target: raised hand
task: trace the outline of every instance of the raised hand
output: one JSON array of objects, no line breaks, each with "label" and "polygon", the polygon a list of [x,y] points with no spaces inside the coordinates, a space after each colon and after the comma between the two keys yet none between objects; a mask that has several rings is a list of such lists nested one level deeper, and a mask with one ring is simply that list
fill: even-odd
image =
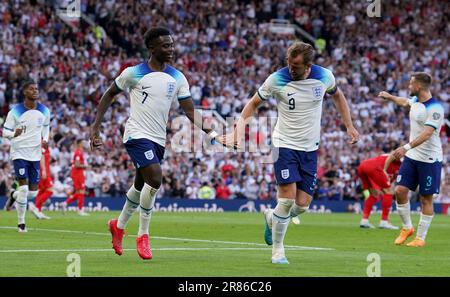
[{"label": "raised hand", "polygon": [[100,136],[99,135],[99,131],[94,129],[92,131],[91,129],[90,140],[90,147],[92,151],[93,151],[102,147],[103,146],[103,142]]}]

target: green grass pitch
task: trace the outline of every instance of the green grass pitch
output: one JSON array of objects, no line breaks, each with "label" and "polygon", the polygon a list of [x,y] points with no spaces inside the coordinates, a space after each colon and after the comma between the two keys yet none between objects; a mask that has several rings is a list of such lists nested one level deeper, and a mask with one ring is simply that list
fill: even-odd
[{"label": "green grass pitch", "polygon": [[[108,218],[118,217],[118,212],[94,213],[89,217],[81,217],[73,213],[63,214],[55,212],[47,212],[53,218],[47,221],[37,220],[27,212],[28,233],[19,234],[16,229],[16,213],[0,211],[0,276],[65,276],[68,265],[67,256],[71,253],[79,253],[81,261],[81,276],[291,276],[366,276],[367,267],[371,264],[366,257],[372,252],[380,255],[381,276],[450,276],[450,217],[436,214],[428,234],[427,245],[423,248],[411,248],[392,244],[399,231],[372,229],[359,229],[360,216],[353,214],[303,214],[301,225],[290,224],[285,242],[289,265],[275,265],[270,263],[271,249],[263,242],[263,215],[258,213],[154,213],[150,228],[153,259],[145,262],[139,258],[135,249],[138,215],[134,216],[127,227],[124,243],[124,255],[116,256],[112,250],[107,225]],[[393,214],[390,221],[400,226],[399,216]],[[378,224],[379,215],[373,214],[370,220]],[[418,216],[413,216],[413,223],[417,226]]]}]

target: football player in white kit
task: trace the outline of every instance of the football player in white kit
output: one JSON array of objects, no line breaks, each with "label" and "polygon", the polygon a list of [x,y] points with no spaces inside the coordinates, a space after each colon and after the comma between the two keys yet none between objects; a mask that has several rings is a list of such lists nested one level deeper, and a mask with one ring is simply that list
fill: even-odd
[{"label": "football player in white kit", "polygon": [[320,142],[320,127],[323,100],[325,93],[331,95],[347,129],[347,133],[351,138],[350,143],[357,143],[359,136],[357,130],[353,126],[346,98],[336,85],[334,77],[330,70],[313,64],[314,50],[311,45],[301,42],[296,42],[287,49],[287,66],[270,75],[244,108],[234,133],[224,136],[221,141],[228,144],[232,141],[240,147],[245,124],[260,104],[272,97],[276,99],[278,111],[278,119],[272,135],[274,170],[278,186],[277,193],[277,204],[274,210],[265,210],[265,240],[268,245],[273,245],[272,252],[272,264],[288,264],[285,254],[283,242],[290,218],[295,217],[309,209],[317,179],[317,152]]},{"label": "football player in white kit", "polygon": [[25,97],[24,102],[16,105],[9,112],[3,127],[3,137],[10,140],[10,149],[16,177],[19,183],[17,191],[13,192],[11,197],[16,203],[16,208],[18,216],[18,232],[27,232],[25,221],[25,217],[27,206],[27,201],[33,199],[37,196],[40,174],[40,163],[42,156],[42,146],[46,147],[48,145],[49,133],[50,113],[48,108],[42,104],[37,102],[39,98],[39,92],[38,85],[32,80],[28,80],[23,83],[22,89]]},{"label": "football player in white kit", "polygon": [[[149,225],[156,194],[160,187],[162,180],[161,164],[164,154],[166,139],[166,129],[171,103],[176,99],[188,118],[201,129],[208,134],[210,140],[216,139],[218,135],[214,130],[202,128],[202,123],[194,123],[194,107],[189,88],[188,82],[182,72],[169,65],[174,57],[174,42],[169,30],[157,27],[149,29],[144,36],[145,44],[150,53],[150,59],[139,64],[125,69],[115,80],[104,94],[98,106],[96,119],[91,128],[91,149],[97,149],[103,144],[99,136],[100,126],[106,111],[115,96],[124,90],[130,93],[130,116],[126,123],[123,139],[126,149],[136,168],[136,174],[134,183],[127,193],[126,202],[118,219],[109,220],[108,224],[112,237],[113,248],[116,254],[121,255],[123,251],[122,246],[123,233],[127,223],[135,211],[139,206],[140,212],[140,218],[138,236],[136,243],[138,255],[145,260],[151,259],[152,255],[149,243]],[[195,119],[202,119],[197,115]]]},{"label": "football player in white kit", "polygon": [[409,113],[411,129],[409,143],[398,148],[391,154],[398,160],[404,158],[397,177],[397,184],[395,190],[397,209],[403,223],[403,227],[394,243],[401,246],[414,232],[410,215],[410,204],[408,198],[409,190],[414,191],[419,187],[421,206],[422,210],[415,239],[408,243],[407,246],[414,247],[424,247],[425,239],[434,214],[433,203],[433,194],[439,194],[443,156],[442,146],[439,133],[444,120],[444,109],[441,103],[431,94],[430,89],[432,79],[429,74],[422,72],[412,73],[409,85],[411,99],[394,96],[386,92],[380,92],[379,96],[404,107],[411,108]]}]

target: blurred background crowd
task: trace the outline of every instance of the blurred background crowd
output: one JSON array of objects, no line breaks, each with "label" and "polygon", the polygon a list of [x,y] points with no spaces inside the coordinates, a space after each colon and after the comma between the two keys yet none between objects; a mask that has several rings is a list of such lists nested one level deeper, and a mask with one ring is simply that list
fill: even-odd
[{"label": "blurred background crowd", "polygon": [[[450,99],[449,60],[450,8],[444,0],[382,1],[381,17],[369,17],[366,12],[367,1],[321,1],[307,0],[219,1],[181,0],[149,1],[109,0],[103,1],[81,0],[82,20],[71,25],[61,19],[49,1],[0,0],[0,125],[4,120],[10,108],[23,99],[20,89],[21,81],[29,76],[39,82],[41,101],[51,109],[51,168],[55,183],[55,196],[66,196],[71,190],[70,169],[75,140],[81,138],[88,140],[89,128],[95,117],[95,108],[104,91],[124,68],[144,61],[149,57],[143,43],[143,33],[151,26],[167,26],[173,33],[177,57],[174,66],[183,72],[188,79],[195,105],[206,110],[214,110],[224,118],[238,116],[244,105],[271,73],[284,66],[286,49],[296,38],[295,34],[273,33],[266,24],[273,19],[285,20],[309,33],[315,40],[317,52],[316,63],[333,71],[338,85],[348,100],[355,125],[362,137],[358,145],[350,146],[342,121],[330,97],[323,99],[322,137],[319,153],[318,183],[314,199],[350,200],[362,198],[356,168],[362,160],[390,151],[409,139],[408,112],[376,97],[382,89],[407,98],[409,75],[415,71],[426,71],[433,76],[432,94],[443,103],[448,117]],[[163,165],[163,185],[158,195],[164,197],[195,199],[276,199],[276,187],[272,165],[264,163],[263,153],[206,153],[202,151],[178,153],[171,148],[171,140],[178,131],[171,121],[182,114],[175,102],[170,115],[165,159]],[[86,140],[86,185],[90,196],[119,196],[124,194],[132,183],[134,168],[122,143],[123,127],[129,112],[128,94],[121,93],[106,115],[102,133],[105,144],[105,151],[90,152]],[[9,143],[3,138],[0,143],[0,196],[6,194],[13,179],[13,172],[9,156]],[[450,134],[448,118],[441,132],[444,151],[442,197],[449,194],[450,175],[448,138]],[[270,100],[259,109],[258,117],[276,118],[276,101]],[[270,139],[270,131],[258,131],[258,142],[265,143]]]}]

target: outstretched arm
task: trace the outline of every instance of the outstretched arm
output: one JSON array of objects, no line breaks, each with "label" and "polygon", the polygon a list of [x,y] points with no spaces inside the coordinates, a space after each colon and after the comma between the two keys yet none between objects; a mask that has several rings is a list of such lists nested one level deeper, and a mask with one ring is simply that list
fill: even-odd
[{"label": "outstretched arm", "polygon": [[190,97],[186,99],[184,99],[179,101],[180,106],[183,110],[190,121],[200,129],[206,133],[208,138],[208,141],[212,143],[217,140],[221,143],[221,139],[218,138],[219,134],[214,130],[209,128],[204,128],[203,125],[203,120],[202,116],[199,112],[195,110],[193,102],[191,98]]},{"label": "outstretched arm", "polygon": [[337,90],[332,96],[333,99],[337,109],[341,116],[347,129],[347,133],[350,137],[351,139],[348,143],[352,144],[356,143],[359,139],[359,134],[358,132],[353,125],[347,101],[344,95],[340,89],[338,88]]},{"label": "outstretched arm", "polygon": [[250,100],[245,106],[240,115],[240,117],[236,126],[233,133],[226,135],[222,136],[222,141],[228,145],[232,144],[236,147],[240,147],[243,140],[245,140],[245,127],[248,122],[258,107],[263,101],[259,95],[256,92]]},{"label": "outstretched arm", "polygon": [[191,98],[187,98],[179,101],[180,106],[183,110],[190,121],[200,129],[204,131],[204,132],[208,134],[213,131],[213,129],[203,128],[203,125],[202,116],[199,112],[194,109],[194,105],[192,100]]},{"label": "outstretched arm", "polygon": [[397,159],[395,157],[391,152],[386,160],[384,166],[383,170],[386,174],[387,172],[387,170],[392,162]]},{"label": "outstretched arm", "polygon": [[409,107],[409,100],[406,98],[402,97],[394,96],[388,93],[389,92],[381,91],[378,96],[386,100],[387,100],[391,101],[400,106],[407,107]]},{"label": "outstretched arm", "polygon": [[93,150],[102,146],[102,141],[99,135],[100,126],[102,121],[103,121],[104,115],[111,104],[115,96],[121,92],[123,92],[117,86],[115,82],[113,82],[103,95],[97,107],[96,118],[91,128],[90,139],[91,143],[90,143],[92,151]]}]

